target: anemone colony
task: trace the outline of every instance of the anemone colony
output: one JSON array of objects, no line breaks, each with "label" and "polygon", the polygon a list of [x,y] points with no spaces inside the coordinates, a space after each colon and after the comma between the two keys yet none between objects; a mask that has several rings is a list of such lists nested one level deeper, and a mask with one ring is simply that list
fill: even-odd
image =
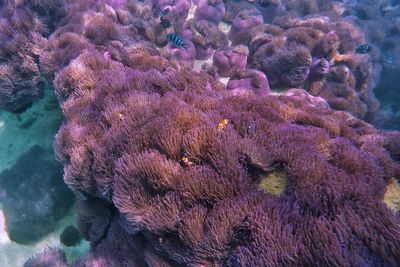
[{"label": "anemone colony", "polygon": [[[77,226],[81,234],[92,246],[86,257],[75,262],[74,266],[398,266],[400,257],[400,214],[397,206],[388,204],[388,188],[395,188],[400,178],[400,132],[380,130],[376,128],[397,116],[380,108],[373,89],[378,83],[382,66],[377,60],[378,42],[370,54],[356,54],[354,48],[370,39],[357,24],[358,19],[372,20],[381,15],[337,1],[300,1],[144,0],[31,0],[19,1],[7,0],[1,6],[0,35],[2,39],[0,75],[0,108],[16,113],[25,110],[40,97],[44,80],[52,85],[64,115],[64,122],[55,138],[54,150],[57,158],[64,166],[64,181],[76,196]],[[67,266],[65,257],[60,250],[48,249],[27,262],[26,266]],[[188,48],[172,46],[166,36],[172,33],[180,34]],[[230,31],[224,31],[224,23],[231,24]],[[399,12],[395,10],[383,15],[390,17]],[[200,68],[197,60],[206,60]]]}]

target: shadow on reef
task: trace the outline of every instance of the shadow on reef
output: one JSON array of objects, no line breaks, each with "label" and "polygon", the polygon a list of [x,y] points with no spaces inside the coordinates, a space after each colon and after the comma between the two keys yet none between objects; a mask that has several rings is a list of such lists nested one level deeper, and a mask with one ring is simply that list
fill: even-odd
[{"label": "shadow on reef", "polygon": [[0,191],[6,225],[6,229],[11,240],[23,244],[28,244],[36,241],[54,229],[56,221],[65,216],[73,202],[73,194],[63,182],[63,170],[62,165],[57,162],[52,158],[52,154],[38,146],[34,146],[21,156],[20,156],[13,167],[4,171],[0,175]]}]

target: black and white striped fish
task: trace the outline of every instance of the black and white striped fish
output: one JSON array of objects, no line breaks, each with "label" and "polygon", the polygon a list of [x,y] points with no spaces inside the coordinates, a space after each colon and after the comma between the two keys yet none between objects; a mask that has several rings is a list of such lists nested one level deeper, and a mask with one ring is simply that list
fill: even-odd
[{"label": "black and white striped fish", "polygon": [[266,8],[270,6],[272,4],[270,0],[258,0],[257,3],[262,7]]},{"label": "black and white striped fish", "polygon": [[358,54],[364,54],[369,52],[373,49],[372,48],[369,44],[363,44],[361,45],[355,49],[355,52]]},{"label": "black and white striped fish", "polygon": [[395,61],[393,52],[392,51],[388,51],[384,53],[383,52],[382,59],[383,63],[386,64],[390,65],[394,64]]},{"label": "black and white striped fish", "polygon": [[186,49],[187,49],[187,44],[183,41],[182,37],[177,34],[173,33],[169,33],[167,36],[167,38],[174,46],[178,47],[182,47]]}]

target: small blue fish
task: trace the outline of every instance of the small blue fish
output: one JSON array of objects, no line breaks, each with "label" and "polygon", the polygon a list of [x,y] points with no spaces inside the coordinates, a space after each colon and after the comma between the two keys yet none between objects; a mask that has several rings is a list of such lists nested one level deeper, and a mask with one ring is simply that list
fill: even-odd
[{"label": "small blue fish", "polygon": [[392,52],[393,51],[389,51],[385,52],[382,56],[382,59],[383,63],[390,65],[392,65],[393,64],[395,60],[394,61],[394,56]]},{"label": "small blue fish", "polygon": [[159,15],[160,17],[164,17],[168,15],[169,11],[169,8],[165,8],[165,9],[160,10]]},{"label": "small blue fish", "polygon": [[373,49],[372,48],[369,44],[363,44],[361,45],[355,49],[355,52],[358,54],[364,54],[369,52]]},{"label": "small blue fish", "polygon": [[262,7],[266,8],[270,6],[272,4],[270,0],[258,0],[257,3]]},{"label": "small blue fish", "polygon": [[367,12],[365,8],[365,7],[359,5],[355,5],[353,8],[354,15],[360,19],[362,20],[366,20],[370,19],[370,15]]},{"label": "small blue fish", "polygon": [[186,49],[187,49],[187,44],[183,41],[182,37],[177,34],[173,33],[169,33],[167,36],[167,38],[174,46],[178,47],[182,47]]}]

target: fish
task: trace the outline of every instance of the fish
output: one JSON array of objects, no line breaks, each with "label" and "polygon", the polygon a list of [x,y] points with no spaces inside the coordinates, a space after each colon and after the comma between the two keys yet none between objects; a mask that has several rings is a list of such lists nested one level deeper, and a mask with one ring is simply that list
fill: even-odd
[{"label": "fish", "polygon": [[363,44],[359,46],[355,49],[355,52],[358,54],[364,54],[369,52],[373,49],[372,48],[369,44]]},{"label": "fish", "polygon": [[216,128],[219,132],[220,131],[222,130],[228,125],[229,121],[228,119],[222,119],[218,124]]},{"label": "fish", "polygon": [[178,47],[182,47],[186,49],[187,49],[187,44],[183,41],[182,37],[175,33],[170,33],[167,35],[167,39],[175,46]]},{"label": "fish", "polygon": [[354,15],[360,19],[363,20],[368,20],[370,19],[370,15],[367,12],[363,7],[359,5],[355,5],[353,8]]},{"label": "fish", "polygon": [[168,20],[164,17],[160,17],[160,23],[165,29],[171,27],[171,24],[169,20]]},{"label": "fish", "polygon": [[166,9],[163,9],[159,11],[159,15],[160,17],[164,17],[168,15],[169,11],[169,8],[164,8]]},{"label": "fish", "polygon": [[384,53],[383,52],[382,59],[383,63],[390,65],[391,65],[395,62],[393,53],[391,52],[393,51],[388,51]]},{"label": "fish", "polygon": [[266,8],[270,6],[271,4],[271,0],[259,0],[257,1],[260,6]]}]

